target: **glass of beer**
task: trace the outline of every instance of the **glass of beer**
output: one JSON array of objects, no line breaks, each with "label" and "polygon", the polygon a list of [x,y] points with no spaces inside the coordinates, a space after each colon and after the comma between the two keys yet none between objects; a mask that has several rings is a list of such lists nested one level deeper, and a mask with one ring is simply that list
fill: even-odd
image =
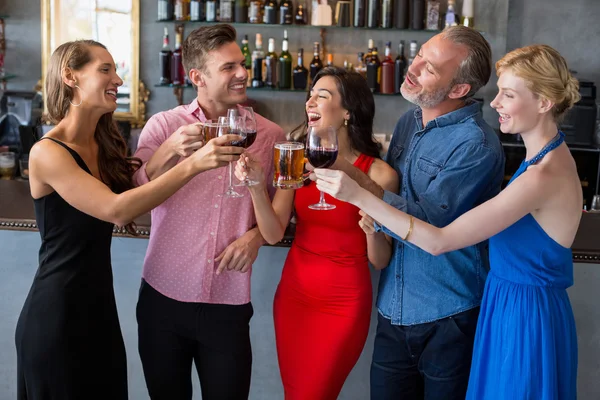
[{"label": "glass of beer", "polygon": [[16,170],[16,162],[15,153],[11,152],[2,152],[0,155],[0,179],[8,180],[12,179]]},{"label": "glass of beer", "polygon": [[274,148],[274,169],[273,186],[282,189],[297,189],[303,187],[304,153],[305,144],[297,142],[276,142]]},{"label": "glass of beer", "polygon": [[205,144],[212,139],[218,137],[219,127],[218,123],[210,120],[207,121],[201,124],[204,142],[204,144]]}]

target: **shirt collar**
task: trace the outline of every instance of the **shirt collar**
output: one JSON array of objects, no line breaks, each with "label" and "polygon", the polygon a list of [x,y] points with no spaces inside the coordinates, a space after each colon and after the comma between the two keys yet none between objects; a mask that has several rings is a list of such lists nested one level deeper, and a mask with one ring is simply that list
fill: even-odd
[{"label": "shirt collar", "polygon": [[203,111],[199,105],[197,98],[194,98],[187,106],[187,110],[188,114],[193,115],[200,121],[206,123],[207,119]]},{"label": "shirt collar", "polygon": [[[446,114],[440,116],[431,121],[430,120],[425,128],[443,127],[460,123],[480,113],[481,111],[481,103],[472,99],[468,99],[465,106]],[[418,126],[422,129],[422,109],[418,106],[414,111],[414,116]]]}]

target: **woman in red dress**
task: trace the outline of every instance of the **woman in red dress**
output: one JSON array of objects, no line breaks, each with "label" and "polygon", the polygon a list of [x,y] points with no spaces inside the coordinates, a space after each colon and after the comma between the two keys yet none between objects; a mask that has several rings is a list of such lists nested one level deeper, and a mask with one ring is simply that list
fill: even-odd
[{"label": "woman in red dress", "polygon": [[[360,356],[368,334],[372,304],[372,289],[368,261],[379,269],[387,266],[392,252],[391,241],[381,233],[372,232],[368,227],[359,225],[361,219],[358,208],[327,196],[325,201],[336,206],[335,210],[321,211],[308,209],[308,205],[318,202],[319,194],[314,181],[295,191],[278,189],[271,204],[264,181],[249,188],[253,200],[258,226],[265,240],[272,244],[281,241],[294,206],[297,219],[295,239],[287,257],[274,301],[274,320],[279,364],[286,400],[331,400],[337,398],[345,380]],[[314,80],[306,106],[308,125],[318,127],[332,126],[337,130],[339,151],[336,163],[330,168],[342,170],[356,177],[365,174],[385,190],[398,191],[398,177],[395,171],[379,158],[379,149],[373,138],[372,126],[375,109],[373,96],[362,75],[329,66],[318,73]],[[259,181],[262,174],[257,163],[243,155],[236,168],[236,174],[240,179],[249,178]]]}]

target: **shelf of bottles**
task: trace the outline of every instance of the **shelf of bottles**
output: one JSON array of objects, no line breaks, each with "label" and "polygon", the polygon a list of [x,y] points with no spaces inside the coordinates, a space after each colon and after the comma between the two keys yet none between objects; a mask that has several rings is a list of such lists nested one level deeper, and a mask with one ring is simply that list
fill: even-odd
[{"label": "shelf of bottles", "polygon": [[[335,14],[330,6],[331,0],[298,0],[295,8],[292,0],[266,0],[158,0],[158,14],[156,22],[162,23],[167,22],[202,24],[208,25],[221,22],[229,23],[235,26],[254,26],[258,24],[265,27],[289,27],[326,29],[350,29],[412,31],[421,31],[436,33],[446,26],[458,23],[473,27],[473,0],[463,0],[462,16],[456,13],[456,0],[442,0],[448,3],[446,13],[442,16],[440,8],[441,0],[337,0]],[[308,11],[306,2],[311,2],[311,12]]]},{"label": "shelf of bottles", "polygon": [[[176,38],[175,50],[170,50],[168,26],[164,26],[163,47],[160,53],[160,75],[157,87],[173,87],[180,103],[183,89],[191,86],[181,64],[181,47],[184,23],[212,24],[222,22],[248,27],[276,27],[284,30],[280,54],[275,53],[275,39],[269,37],[267,51],[263,49],[263,33],[256,33],[253,51],[249,47],[248,34],[242,40],[241,49],[246,59],[245,65],[249,76],[247,86],[249,90],[301,92],[305,94],[310,83],[319,70],[326,66],[333,66],[333,54],[325,51],[323,32],[321,32],[321,42],[313,42],[312,59],[306,68],[303,48],[297,48],[297,64],[293,66],[288,41],[288,29],[292,27],[355,29],[418,31],[436,33],[443,26],[462,24],[469,26],[473,24],[472,11],[473,0],[463,0],[463,18],[459,17],[455,10],[455,0],[449,0],[445,15],[441,14],[439,0],[338,0],[334,20],[328,0],[305,0],[313,3],[309,23],[304,0],[299,0],[295,12],[292,0],[254,0],[158,0],[158,22],[175,22]],[[405,41],[401,40],[393,51],[391,41],[386,41],[383,57],[371,38],[368,47],[343,63],[344,69],[358,72],[364,77],[373,94],[401,98],[400,87],[408,67],[417,54],[419,44],[414,39],[409,42],[405,53]],[[354,3],[354,14],[350,15],[351,1]],[[392,50],[397,56],[392,59]]]}]

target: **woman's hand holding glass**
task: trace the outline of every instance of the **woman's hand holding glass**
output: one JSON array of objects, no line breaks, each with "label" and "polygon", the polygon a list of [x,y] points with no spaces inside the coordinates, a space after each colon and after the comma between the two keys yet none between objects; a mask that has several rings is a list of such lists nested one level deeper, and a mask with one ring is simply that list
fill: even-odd
[{"label": "woman's hand holding glass", "polygon": [[263,189],[265,186],[264,171],[260,161],[253,159],[251,155],[243,153],[236,163],[235,172],[236,178],[241,182],[245,182],[249,180],[253,182],[253,184],[248,186],[250,190],[255,189]]},{"label": "woman's hand holding glass", "polygon": [[363,190],[356,182],[345,173],[339,170],[333,170],[329,169],[317,168],[313,172],[316,176],[316,183],[319,190],[339,200],[355,204]]}]

